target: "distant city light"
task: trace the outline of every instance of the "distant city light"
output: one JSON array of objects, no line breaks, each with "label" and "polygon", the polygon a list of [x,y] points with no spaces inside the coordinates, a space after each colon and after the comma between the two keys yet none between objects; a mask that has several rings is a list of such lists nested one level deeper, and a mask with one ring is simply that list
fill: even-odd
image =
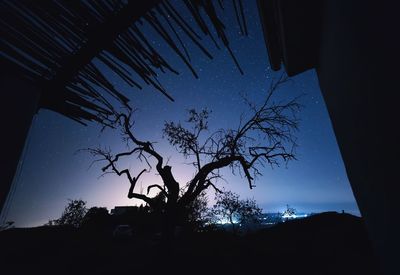
[{"label": "distant city light", "polygon": [[295,214],[288,214],[286,213],[282,215],[282,218],[289,219],[293,219],[297,218],[297,215]]}]

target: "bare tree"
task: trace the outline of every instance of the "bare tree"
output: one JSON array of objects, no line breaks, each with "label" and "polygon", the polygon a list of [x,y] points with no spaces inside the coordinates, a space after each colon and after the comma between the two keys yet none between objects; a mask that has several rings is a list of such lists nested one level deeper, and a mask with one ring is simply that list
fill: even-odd
[{"label": "bare tree", "polygon": [[[273,97],[274,93],[281,84],[288,80],[283,75],[279,80],[272,82],[264,101],[259,105],[248,103],[250,114],[246,117],[242,115],[236,129],[220,129],[212,133],[208,128],[208,118],[211,113],[207,110],[197,111],[193,109],[189,111],[189,116],[185,123],[166,122],[163,131],[164,135],[172,146],[187,159],[195,171],[193,178],[184,185],[184,192],[180,192],[181,186],[172,173],[172,167],[166,164],[165,160],[157,151],[152,142],[140,140],[133,130],[132,113],[119,113],[110,121],[109,126],[121,129],[124,140],[131,146],[129,150],[113,155],[109,149],[96,148],[87,150],[96,157],[101,157],[95,161],[103,161],[107,164],[101,169],[105,173],[114,173],[120,176],[124,176],[131,182],[127,197],[144,200],[151,207],[156,207],[154,198],[148,196],[150,190],[156,187],[165,197],[166,201],[164,205],[167,223],[169,228],[175,224],[180,213],[204,191],[210,187],[220,192],[217,186],[219,179],[223,179],[222,168],[230,168],[232,173],[243,172],[251,190],[254,186],[254,179],[261,174],[260,168],[268,163],[272,167],[295,159],[294,150],[296,145],[294,133],[298,128],[298,119],[297,115],[301,107],[296,98],[283,102],[274,102]],[[163,185],[155,184],[148,186],[146,194],[135,192],[138,180],[146,170],[151,171],[154,164],[156,170],[162,181]],[[134,177],[129,169],[118,169],[117,164],[122,157],[135,155],[148,165],[148,169],[144,169]]]},{"label": "bare tree", "polygon": [[231,224],[233,234],[236,233],[236,229],[235,224],[238,224],[240,219],[240,211],[242,204],[239,199],[239,195],[230,191],[224,191],[226,192],[216,193],[216,202],[212,210],[216,220],[220,220],[221,221],[225,220]]}]

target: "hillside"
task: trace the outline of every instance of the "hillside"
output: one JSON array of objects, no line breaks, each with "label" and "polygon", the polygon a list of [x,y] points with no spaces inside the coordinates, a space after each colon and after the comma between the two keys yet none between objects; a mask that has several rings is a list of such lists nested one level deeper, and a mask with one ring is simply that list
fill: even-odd
[{"label": "hillside", "polygon": [[261,272],[267,274],[377,274],[376,262],[361,218],[345,214],[340,214],[327,212],[299,220],[294,220],[279,224],[271,228],[261,230],[253,234],[241,237],[235,236],[225,232],[217,232],[199,233],[178,238],[173,248],[167,250],[160,245],[155,238],[147,236],[137,236],[127,241],[115,240],[108,236],[84,233],[72,228],[43,227],[24,229],[13,229],[0,232],[1,254],[1,274],[159,274],[163,272],[183,274],[252,274]]}]

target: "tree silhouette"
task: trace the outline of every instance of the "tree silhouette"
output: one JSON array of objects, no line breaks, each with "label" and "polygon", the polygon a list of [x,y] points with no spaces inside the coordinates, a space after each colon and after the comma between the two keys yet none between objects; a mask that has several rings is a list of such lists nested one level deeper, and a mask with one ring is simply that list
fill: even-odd
[{"label": "tree silhouette", "polygon": [[81,199],[74,200],[70,199],[69,198],[69,202],[65,208],[60,218],[49,222],[50,225],[69,225],[73,226],[77,228],[81,226],[82,223],[87,212],[86,203],[86,202]]},{"label": "tree silhouette", "polygon": [[[278,167],[281,162],[286,163],[291,160],[295,159],[294,149],[296,145],[294,134],[298,127],[298,120],[297,115],[301,107],[296,98],[283,102],[274,102],[273,96],[278,87],[287,81],[287,77],[283,76],[276,81],[272,82],[263,102],[258,105],[247,102],[250,114],[247,118],[242,114],[236,129],[220,129],[210,134],[208,126],[208,118],[211,112],[205,109],[199,112],[194,109],[190,110],[185,124],[172,122],[166,122],[163,131],[164,135],[172,146],[189,161],[195,171],[193,178],[184,187],[184,191],[180,193],[181,187],[172,172],[172,167],[166,164],[164,157],[159,153],[152,142],[141,140],[133,130],[132,112],[124,113],[115,113],[113,117],[109,117],[109,126],[121,129],[123,138],[128,144],[130,149],[113,155],[110,149],[104,149],[100,147],[87,149],[94,157],[101,157],[95,161],[103,161],[107,164],[101,169],[105,173],[114,173],[120,176],[125,176],[130,183],[128,198],[136,198],[144,201],[151,207],[157,207],[155,199],[148,196],[150,189],[157,188],[165,198],[164,210],[167,227],[167,231],[171,231],[186,207],[191,203],[204,191],[210,187],[220,192],[217,186],[218,179],[223,179],[222,168],[230,168],[232,173],[243,172],[251,190],[255,177],[261,175],[260,168],[267,164]],[[137,181],[144,172],[149,171],[153,168],[154,162],[156,171],[161,178],[163,184],[153,184],[147,187],[147,195],[135,192]],[[131,174],[131,170],[118,168],[117,163],[123,157],[136,155],[140,161],[144,161],[148,165],[148,169],[143,169],[136,177]]]},{"label": "tree silhouette", "polygon": [[224,191],[226,192],[216,193],[216,202],[213,208],[213,213],[216,219],[221,221],[226,220],[231,224],[232,228],[232,232],[236,233],[236,229],[235,224],[238,224],[240,208],[241,208],[241,204],[239,200],[239,195],[230,191]]},{"label": "tree silhouette", "polygon": [[212,210],[213,215],[215,220],[226,221],[231,224],[233,233],[237,233],[237,229],[236,225],[247,225],[256,224],[260,222],[262,211],[258,206],[254,199],[239,199],[239,195],[233,192],[229,191],[225,191],[220,193],[216,193],[216,202]]},{"label": "tree silhouette", "polygon": [[240,221],[241,225],[249,225],[260,224],[261,220],[262,210],[257,204],[255,199],[252,199],[248,198],[246,199],[241,201],[240,216]]}]

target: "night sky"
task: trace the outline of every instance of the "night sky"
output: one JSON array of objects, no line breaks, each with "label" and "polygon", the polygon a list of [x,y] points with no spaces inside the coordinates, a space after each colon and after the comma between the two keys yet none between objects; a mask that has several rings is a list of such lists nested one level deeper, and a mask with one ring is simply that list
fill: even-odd
[{"label": "night sky", "polygon": [[[145,86],[143,90],[129,87],[111,72],[106,72],[116,87],[131,99],[131,106],[136,108],[134,132],[142,140],[158,141],[154,146],[167,158],[178,181],[184,184],[194,172],[167,142],[162,139],[162,129],[165,120],[184,121],[187,108],[199,109],[206,107],[212,111],[210,118],[210,130],[237,126],[241,114],[247,110],[241,95],[246,95],[252,102],[260,102],[264,97],[271,79],[279,77],[281,72],[271,72],[255,2],[246,0],[245,11],[248,19],[249,37],[240,36],[233,14],[228,10],[223,18],[228,28],[227,33],[234,51],[245,73],[241,76],[225,48],[218,50],[211,42],[207,44],[215,59],[210,60],[189,43],[192,62],[199,75],[199,79],[195,79],[187,68],[153,32],[148,31],[148,37],[157,48],[181,74],[177,76],[170,73],[162,75],[158,78],[176,101],[172,102],[153,88]],[[6,220],[14,220],[17,226],[32,226],[44,224],[50,219],[59,218],[68,198],[82,198],[90,206],[104,206],[110,209],[117,205],[133,205],[142,202],[127,199],[129,184],[125,178],[110,174],[99,178],[101,165],[89,167],[93,159],[89,154],[77,150],[99,145],[111,147],[115,153],[125,148],[117,131],[107,130],[101,134],[99,125],[90,124],[87,128],[52,111],[40,110],[33,122],[11,196],[6,213]],[[231,175],[228,168],[225,172],[228,183],[220,182],[221,186],[239,193],[242,198],[254,197],[265,212],[283,211],[287,204],[301,212],[344,211],[360,215],[349,183],[319,86],[315,71],[311,70],[292,78],[276,92],[277,99],[288,98],[304,94],[300,101],[304,106],[300,115],[301,122],[298,137],[297,160],[273,169],[267,167],[262,170],[263,176],[257,179],[253,190],[249,189],[247,181],[239,175]],[[150,184],[161,183],[160,178],[151,174],[144,174],[139,182],[136,192]],[[133,158],[125,163],[136,175],[143,164]],[[213,198],[212,191],[208,197]]]}]

